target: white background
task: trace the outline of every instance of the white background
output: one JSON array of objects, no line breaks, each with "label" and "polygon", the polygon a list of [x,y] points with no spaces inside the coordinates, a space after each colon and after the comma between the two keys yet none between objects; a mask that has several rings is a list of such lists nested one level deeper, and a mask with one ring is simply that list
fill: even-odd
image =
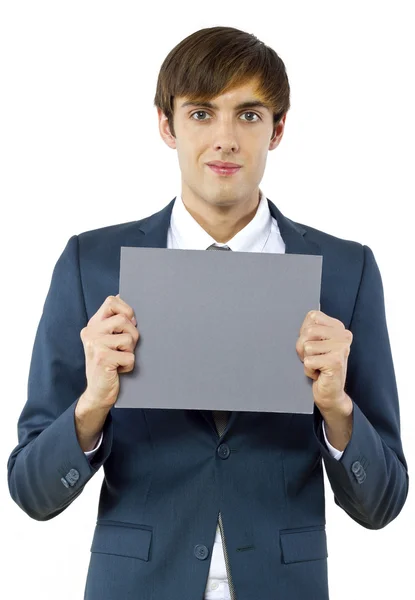
[{"label": "white background", "polygon": [[[71,235],[111,224],[141,219],[163,208],[180,191],[180,173],[175,151],[168,148],[159,135],[154,97],[159,68],[167,53],[186,36],[203,27],[227,25],[251,32],[281,55],[286,67],[293,95],[280,147],[270,153],[261,188],[287,217],[343,238],[371,246],[383,277],[388,325],[400,398],[402,439],[410,471],[414,462],[414,249],[412,220],[414,197],[414,40],[411,2],[350,1],[210,2],[153,3],[149,6],[129,1],[24,1],[2,2],[0,17],[1,220],[2,410],[1,456],[4,476],[1,483],[2,553],[1,597],[9,600],[31,598],[70,600],[82,599],[103,469],[90,481],[79,498],[57,518],[45,523],[32,520],[10,500],[4,471],[10,453],[17,443],[16,424],[26,399],[27,378],[34,337],[56,261]],[[412,491],[399,517],[383,530],[370,531],[357,524],[334,504],[327,477],[326,484],[330,592],[332,600],[410,598],[414,590],[413,564],[414,504]]]}]

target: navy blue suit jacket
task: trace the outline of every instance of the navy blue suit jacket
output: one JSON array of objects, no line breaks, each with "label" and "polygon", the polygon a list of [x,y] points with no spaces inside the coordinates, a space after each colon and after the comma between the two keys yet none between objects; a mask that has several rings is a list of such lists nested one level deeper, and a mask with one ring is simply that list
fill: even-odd
[{"label": "navy blue suit jacket", "polygon": [[223,436],[219,439],[210,410],[112,409],[105,421],[103,443],[90,464],[79,445],[74,424],[75,403],[86,387],[84,352],[80,332],[108,296],[119,292],[120,246],[167,247],[167,235],[174,198],[164,209],[144,219],[72,235],[55,266],[34,343],[28,383],[28,397],[18,422],[18,444],[8,460],[9,490],[15,502],[32,518],[45,521],[57,516],[71,504],[102,465],[104,474],[85,593],[86,600],[203,600],[218,516],[222,513],[231,570],[238,600],[326,600],[328,595],[323,459],[336,503],[354,520],[367,529],[380,529],[392,521],[401,511],[408,493],[407,467],[401,443],[398,395],[386,322],[381,275],[370,247],[344,240],[286,218],[269,199],[270,211],[278,223],[288,253],[323,255],[321,311],[340,320],[353,334],[345,389],[353,401],[353,435],[340,461],[330,456],[322,434],[322,418],[316,406],[312,415],[247,412],[233,412]]}]

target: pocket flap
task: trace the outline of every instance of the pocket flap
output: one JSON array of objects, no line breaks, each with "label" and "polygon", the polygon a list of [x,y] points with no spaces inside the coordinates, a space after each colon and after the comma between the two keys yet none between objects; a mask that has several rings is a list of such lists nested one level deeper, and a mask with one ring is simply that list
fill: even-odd
[{"label": "pocket flap", "polygon": [[307,530],[286,530],[280,532],[280,537],[283,562],[286,564],[297,562],[307,561],[328,558],[326,532],[324,527],[320,527]]},{"label": "pocket flap", "polygon": [[152,536],[152,530],[142,528],[139,526],[108,523],[97,523],[91,547],[91,552],[110,554],[135,558],[147,561],[149,560],[149,554]]}]

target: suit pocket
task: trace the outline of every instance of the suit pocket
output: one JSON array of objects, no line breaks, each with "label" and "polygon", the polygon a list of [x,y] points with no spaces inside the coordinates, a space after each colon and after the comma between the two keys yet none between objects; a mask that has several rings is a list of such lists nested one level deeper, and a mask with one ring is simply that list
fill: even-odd
[{"label": "suit pocket", "polygon": [[90,552],[115,555],[140,559],[148,562],[152,537],[152,530],[143,526],[111,521],[98,521],[95,530]]},{"label": "suit pocket", "polygon": [[283,564],[287,564],[328,558],[325,526],[324,526],[307,527],[296,529],[288,529],[280,532],[280,540]]}]

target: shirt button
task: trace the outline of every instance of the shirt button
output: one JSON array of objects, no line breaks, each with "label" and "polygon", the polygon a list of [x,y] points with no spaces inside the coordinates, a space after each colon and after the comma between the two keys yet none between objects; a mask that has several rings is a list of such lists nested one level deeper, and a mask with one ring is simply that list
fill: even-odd
[{"label": "shirt button", "polygon": [[215,582],[212,582],[211,587],[210,585],[211,589],[211,590],[215,590],[219,587],[219,583],[217,581],[213,581]]}]

